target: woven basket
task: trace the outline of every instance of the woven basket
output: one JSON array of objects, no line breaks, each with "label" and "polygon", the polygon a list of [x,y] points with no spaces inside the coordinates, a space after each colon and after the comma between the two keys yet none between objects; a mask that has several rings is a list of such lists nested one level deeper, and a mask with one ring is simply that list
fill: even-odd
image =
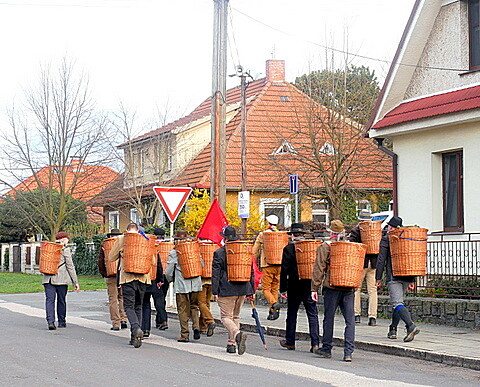
[{"label": "woven basket", "polygon": [[295,246],[295,250],[298,270],[299,275],[299,279],[312,279],[313,269],[314,263],[316,259],[316,252],[318,247],[322,244],[322,240],[305,240],[294,242]]},{"label": "woven basket", "polygon": [[218,245],[212,242],[200,242],[199,246],[200,250],[200,255],[203,262],[202,275],[203,278],[211,278],[212,274],[212,269],[213,253],[218,249]]},{"label": "woven basket", "polygon": [[392,260],[392,268],[394,276],[422,276],[426,275],[427,256],[427,237],[428,229],[417,227],[406,227],[404,228],[399,228],[389,231],[390,248]]},{"label": "woven basket", "polygon": [[289,239],[288,235],[286,231],[279,232],[263,232],[263,250],[264,254],[267,264],[272,265],[280,265],[282,261],[283,248],[288,244]]},{"label": "woven basket", "polygon": [[136,274],[147,274],[151,271],[152,255],[153,250],[152,246],[156,241],[151,239],[149,240],[137,233],[124,233],[124,239],[123,268],[125,272]]},{"label": "woven basket", "polygon": [[63,247],[61,244],[52,242],[43,241],[41,244],[40,255],[40,261],[39,268],[40,272],[44,274],[55,275],[58,273],[58,267],[60,262],[62,249]]},{"label": "woven basket", "polygon": [[157,254],[161,260],[163,271],[165,272],[167,266],[168,258],[169,253],[174,249],[174,244],[173,242],[165,241],[157,241],[156,244],[156,250]]},{"label": "woven basket", "polygon": [[250,281],[252,273],[253,257],[253,242],[242,240],[232,241],[226,243],[226,252],[227,270],[228,280],[234,282],[245,282]]},{"label": "woven basket", "polygon": [[355,288],[359,287],[361,283],[365,256],[368,247],[364,243],[359,243],[339,241],[335,241],[330,244],[330,283],[332,286],[345,287],[351,287]]},{"label": "woven basket", "polygon": [[359,223],[360,234],[362,243],[366,245],[367,249],[366,254],[379,254],[379,247],[382,236],[381,221],[372,221],[366,220],[368,221],[363,221]]},{"label": "woven basket", "polygon": [[108,238],[103,241],[101,247],[104,251],[104,256],[107,275],[107,277],[111,277],[116,276],[117,273],[117,269],[118,261],[114,261],[112,262],[108,261],[109,254],[116,240],[116,238]]},{"label": "woven basket", "polygon": [[158,258],[157,254],[154,254],[154,263],[152,263],[149,275],[150,275],[151,282],[156,280],[157,266]]},{"label": "woven basket", "polygon": [[202,269],[200,253],[199,245],[197,241],[190,241],[187,240],[183,241],[177,241],[175,248],[177,252],[178,262],[181,268],[183,278],[191,278],[200,276],[202,273]]}]

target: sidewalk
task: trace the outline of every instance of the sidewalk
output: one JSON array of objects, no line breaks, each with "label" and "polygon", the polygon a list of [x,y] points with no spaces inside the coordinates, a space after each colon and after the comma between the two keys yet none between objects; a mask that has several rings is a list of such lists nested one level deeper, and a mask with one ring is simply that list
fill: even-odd
[{"label": "sidewalk", "polygon": [[[392,340],[386,338],[390,320],[382,319],[377,319],[377,326],[371,327],[367,325],[367,320],[365,316],[361,324],[356,324],[356,338],[355,345],[357,349],[413,358],[456,366],[480,370],[480,332],[463,328],[459,328],[423,323],[417,324],[421,331],[412,342],[407,343],[403,342],[404,331],[402,323],[398,327],[398,339]],[[266,306],[258,305],[256,307],[264,330],[267,335],[284,337],[285,329],[286,309],[282,308],[280,318],[274,321],[265,320],[269,310]],[[251,314],[250,304],[244,304],[241,315],[241,330],[256,332],[256,326]],[[300,309],[298,314],[297,327],[297,340],[309,340],[307,319],[304,310]],[[343,335],[344,323],[341,314],[335,317],[334,345],[343,346]],[[211,311],[218,323],[221,324],[219,309],[214,301],[211,305]],[[322,332],[323,314],[319,314],[320,332]],[[176,309],[169,309],[169,314],[176,318]]]}]

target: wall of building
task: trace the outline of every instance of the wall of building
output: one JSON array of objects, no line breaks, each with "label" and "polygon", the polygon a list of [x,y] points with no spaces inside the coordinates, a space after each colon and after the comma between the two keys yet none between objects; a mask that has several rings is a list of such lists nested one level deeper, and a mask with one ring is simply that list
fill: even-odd
[{"label": "wall of building", "polygon": [[396,136],[393,141],[394,151],[399,155],[398,179],[399,183],[398,196],[398,204],[399,214],[404,220],[404,224],[409,225],[417,224],[426,227],[431,231],[443,231],[442,169],[441,153],[463,149],[464,215],[465,232],[480,232],[480,217],[478,217],[478,199],[480,195],[480,178],[478,172],[478,165],[480,165],[480,140],[478,124],[469,123],[460,125]]}]

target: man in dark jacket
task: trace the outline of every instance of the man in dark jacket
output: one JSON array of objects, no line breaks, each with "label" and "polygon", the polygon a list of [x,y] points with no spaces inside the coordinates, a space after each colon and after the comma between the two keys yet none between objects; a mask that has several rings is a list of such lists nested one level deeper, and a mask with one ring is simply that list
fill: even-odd
[{"label": "man in dark jacket", "polygon": [[[408,289],[413,289],[415,281],[415,276],[393,276],[389,239],[387,232],[385,232],[380,243],[380,249],[377,262],[376,274],[377,286],[381,286],[382,282],[382,277],[384,269],[386,273],[386,282],[390,297],[393,309],[392,320],[387,337],[390,339],[397,339],[397,329],[400,319],[404,321],[406,325],[407,333],[403,340],[410,343],[421,330],[413,323],[409,310],[404,304],[404,300],[405,294]],[[395,216],[390,219],[387,225],[388,231],[402,226],[402,218]]]},{"label": "man in dark jacket", "polygon": [[300,304],[303,303],[308,318],[311,343],[310,353],[318,349],[319,341],[319,327],[317,305],[311,298],[311,279],[299,279],[296,257],[294,241],[303,240],[305,232],[302,223],[293,223],[288,233],[291,237],[291,241],[283,250],[280,278],[280,292],[282,297],[287,299],[287,307],[286,330],[285,340],[280,340],[280,345],[289,350],[295,350],[295,341],[297,317]]},{"label": "man in dark jacket", "polygon": [[[378,300],[377,289],[375,281],[375,277],[377,260],[377,254],[365,254],[364,266],[361,284],[366,278],[368,297],[368,318],[369,316],[368,325],[371,326],[376,326],[377,311],[378,305]],[[362,284],[355,290],[355,300],[354,304],[355,316],[355,323],[361,323],[361,292]],[[348,240],[352,242],[362,243],[362,241],[359,224],[351,230]],[[361,210],[358,216],[359,221],[370,220],[371,218],[371,212],[368,210]]]},{"label": "man in dark jacket", "polygon": [[[246,333],[240,331],[240,312],[244,302],[245,297],[253,297],[254,291],[254,283],[253,268],[250,281],[242,282],[233,282],[228,280],[226,256],[226,248],[223,246],[215,251],[212,264],[212,294],[215,295],[221,314],[221,319],[223,324],[227,330],[229,334],[226,352],[231,353],[236,353],[238,348],[238,354],[241,355],[246,351]],[[230,241],[234,241],[239,239],[233,227],[226,226],[221,234],[226,242]]]},{"label": "man in dark jacket", "polygon": [[142,305],[142,325],[143,337],[147,339],[150,335],[151,327],[151,298],[153,298],[157,316],[159,314],[162,306],[162,297],[161,288],[163,284],[163,279],[164,275],[161,260],[157,255],[157,263],[155,279],[151,281],[153,282],[148,286],[146,288]]}]

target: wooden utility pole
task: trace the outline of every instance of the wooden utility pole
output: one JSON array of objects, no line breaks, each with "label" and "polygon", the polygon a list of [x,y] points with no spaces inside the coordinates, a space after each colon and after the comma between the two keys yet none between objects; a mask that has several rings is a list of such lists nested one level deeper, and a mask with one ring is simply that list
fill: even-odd
[{"label": "wooden utility pole", "polygon": [[[241,190],[246,192],[247,186],[247,180],[246,157],[246,74],[242,72],[240,76],[241,82],[241,120],[240,124],[241,130],[241,175],[242,179],[241,184]],[[247,219],[242,217],[241,222],[241,235],[245,238],[247,231]]]},{"label": "wooden utility pole", "polygon": [[226,207],[226,170],[225,166],[226,158],[226,84],[227,58],[227,28],[228,0],[214,0],[214,20],[213,43],[212,87],[212,104],[211,115],[212,119],[211,142],[211,201],[217,198],[221,208],[225,211]]}]

